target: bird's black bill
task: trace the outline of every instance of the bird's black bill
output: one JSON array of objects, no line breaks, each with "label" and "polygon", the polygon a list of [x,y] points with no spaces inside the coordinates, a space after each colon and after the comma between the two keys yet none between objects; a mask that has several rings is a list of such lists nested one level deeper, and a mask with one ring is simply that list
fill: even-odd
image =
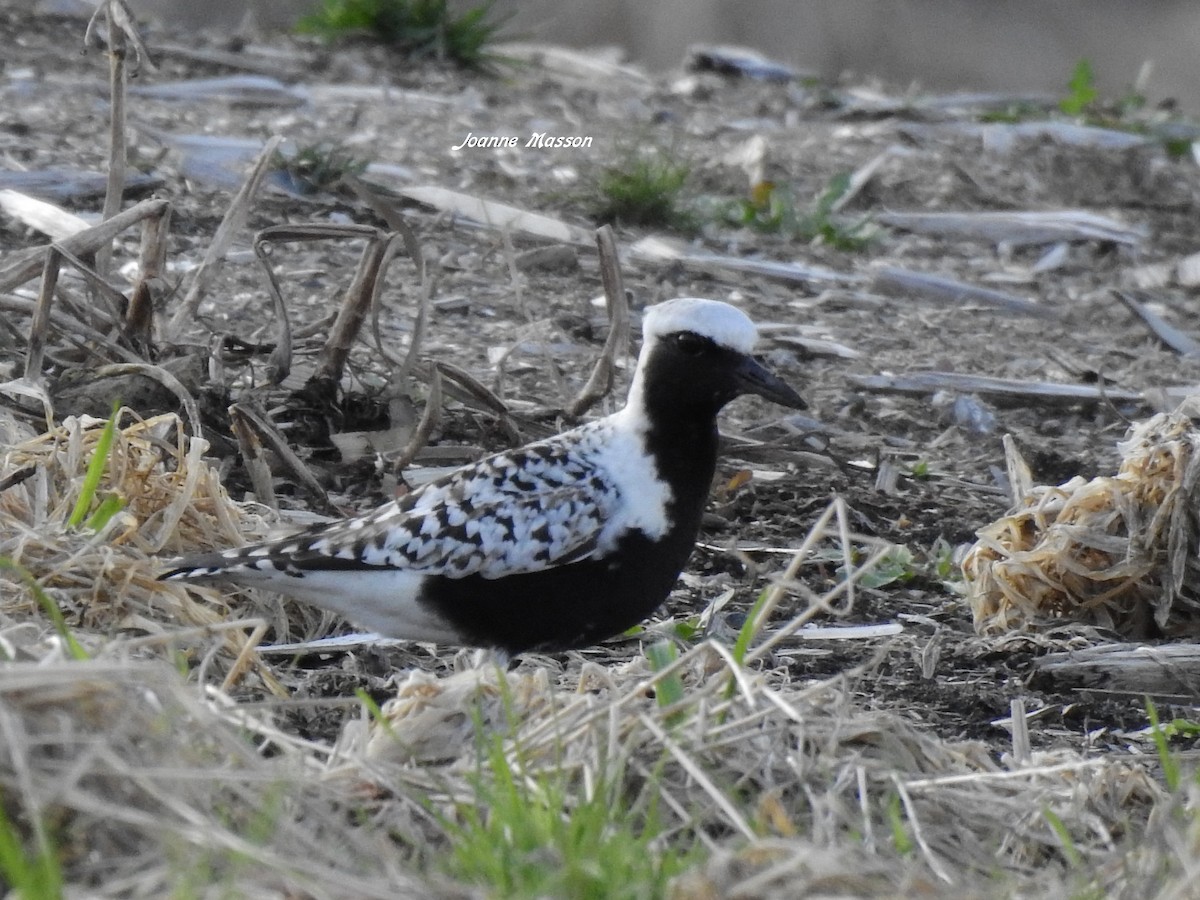
[{"label": "bird's black bill", "polygon": [[781,379],[772,373],[754,358],[747,355],[743,358],[736,371],[737,383],[742,393],[753,393],[778,404],[796,409],[807,409],[807,404],[797,392]]}]

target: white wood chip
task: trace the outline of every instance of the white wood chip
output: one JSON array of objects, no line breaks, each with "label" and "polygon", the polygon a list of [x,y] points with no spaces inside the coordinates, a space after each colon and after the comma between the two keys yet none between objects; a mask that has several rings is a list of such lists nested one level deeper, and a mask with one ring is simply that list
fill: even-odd
[{"label": "white wood chip", "polygon": [[1180,260],[1176,268],[1176,277],[1180,286],[1193,287],[1200,284],[1200,253],[1195,253]]},{"label": "white wood chip", "polygon": [[435,186],[434,185],[399,188],[398,194],[440,210],[469,218],[493,229],[514,231],[565,243],[588,246],[592,245],[592,234],[585,229],[570,225],[558,219],[525,210],[503,203],[488,200]]},{"label": "white wood chip", "polygon": [[55,241],[63,240],[89,228],[91,224],[81,217],[53,204],[11,189],[0,190],[0,209],[27,226],[46,235]]}]

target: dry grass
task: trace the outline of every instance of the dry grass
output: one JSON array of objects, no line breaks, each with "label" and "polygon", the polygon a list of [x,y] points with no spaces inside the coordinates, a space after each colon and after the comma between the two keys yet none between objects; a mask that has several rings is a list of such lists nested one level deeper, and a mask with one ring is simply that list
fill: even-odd
[{"label": "dry grass", "polygon": [[976,627],[983,632],[1000,633],[1026,625],[1074,621],[1105,627],[1135,640],[1158,634],[1194,637],[1200,630],[1200,466],[1200,437],[1188,408],[1135,424],[1119,448],[1123,460],[1116,475],[1086,480],[1078,476],[1057,487],[1028,485],[1028,470],[1010,444],[1008,469],[1019,501],[1008,515],[980,531],[980,539],[963,561]]},{"label": "dry grass", "polygon": [[299,742],[256,739],[253,714],[237,708],[225,694],[188,684],[166,663],[94,660],[87,663],[7,664],[0,690],[0,725],[4,799],[25,824],[40,823],[67,873],[67,883],[91,896],[279,896],[300,885],[313,896],[417,896],[419,882],[390,863],[379,833],[346,827],[347,811],[336,787],[319,779],[320,764]]},{"label": "dry grass", "polygon": [[[863,712],[847,704],[839,680],[799,686],[775,670],[737,673],[734,696],[724,698],[730,672],[710,646],[701,646],[681,658],[688,698],[678,719],[646,695],[655,678],[637,664],[567,673],[551,687],[542,668],[510,674],[507,693],[474,671],[441,682],[417,675],[402,687],[388,726],[352,720],[337,745],[310,744],[275,728],[268,709],[241,706],[217,689],[196,686],[160,662],[9,663],[0,687],[1,768],[5,799],[25,823],[40,822],[72,883],[94,896],[158,896],[183,886],[201,896],[216,890],[243,896],[406,896],[450,890],[433,861],[447,849],[446,825],[478,802],[479,752],[472,717],[479,706],[486,729],[499,729],[512,771],[526,784],[567,778],[567,817],[589,788],[619,775],[627,809],[613,810],[616,824],[653,799],[669,812],[659,852],[701,843],[704,861],[676,880],[677,896],[913,895],[955,897],[1023,891],[1028,896],[1057,896],[1100,873],[1115,895],[1135,896],[1142,878],[1186,869],[1195,837],[1177,806],[1138,766],[1066,755],[998,765],[980,744],[951,744],[922,733],[896,715]],[[1147,820],[1161,844],[1136,841]],[[1051,823],[1062,822],[1069,846]]]},{"label": "dry grass", "polygon": [[[122,409],[96,499],[117,498],[122,508],[98,530],[66,524],[83,491],[85,471],[101,439],[104,421],[71,417],[52,430],[36,436],[9,417],[2,422],[8,450],[0,464],[0,478],[16,481],[0,493],[0,557],[12,565],[0,571],[0,631],[10,658],[52,658],[64,652],[64,643],[40,614],[39,594],[49,599],[66,618],[84,650],[111,657],[170,649],[180,654],[180,664],[198,665],[205,676],[223,674],[229,680],[240,676],[252,657],[250,651],[265,629],[264,620],[245,616],[245,604],[215,590],[187,591],[155,581],[161,567],[158,559],[205,547],[235,544],[255,534],[265,535],[269,523],[255,505],[233,503],[223,488],[217,471],[202,459],[208,444],[199,438],[187,438],[178,417],[171,413],[144,420]],[[284,693],[269,672],[256,662],[255,669],[267,688]]]},{"label": "dry grass", "polygon": [[[257,506],[232,503],[172,415],[144,421],[124,416],[110,457],[102,490],[121,494],[126,507],[99,536],[63,528],[102,423],[70,421],[42,436],[16,435],[0,476],[31,468],[26,480],[0,493],[5,553],[22,566],[56,602],[91,659],[69,661],[25,583],[5,572],[2,637],[8,657],[0,684],[0,781],[6,809],[30,846],[44,845],[60,861],[67,883],[94,896],[302,895],[319,897],[459,894],[468,887],[450,878],[456,843],[503,770],[536,802],[547,784],[556,785],[556,813],[570,820],[603,788],[614,803],[606,829],[641,828],[651,807],[659,824],[645,847],[694,861],[672,883],[676,897],[915,894],[954,897],[1014,892],[1049,897],[1084,886],[1132,896],[1152,874],[1182,886],[1197,836],[1189,785],[1172,794],[1127,760],[1084,759],[1073,753],[996,760],[982,744],[942,741],[895,714],[865,710],[848,699],[853,672],[814,682],[798,681],[762,647],[825,609],[845,609],[846,582],[824,596],[809,596],[799,615],[770,622],[745,664],[723,645],[703,641],[657,672],[639,652],[615,653],[609,664],[531,660],[506,675],[485,667],[442,678],[411,672],[379,714],[351,716],[336,742],[308,741],[277,725],[288,702],[231,695],[236,673],[252,672],[257,684],[281,690],[270,664],[258,658],[246,633],[259,625],[214,592],[183,592],[154,582],[155,555],[265,532],[268,525]],[[871,561],[870,546],[839,524],[836,504],[806,541],[767,605],[798,588],[793,576],[812,550]],[[665,706],[654,699],[659,687],[678,678],[682,698]]]}]

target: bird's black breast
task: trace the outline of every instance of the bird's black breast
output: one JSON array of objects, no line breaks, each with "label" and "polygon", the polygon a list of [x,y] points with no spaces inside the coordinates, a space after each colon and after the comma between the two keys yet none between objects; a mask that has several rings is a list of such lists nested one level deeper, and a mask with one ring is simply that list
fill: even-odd
[{"label": "bird's black breast", "polygon": [[631,532],[620,540],[613,552],[603,557],[497,579],[487,579],[477,575],[458,578],[430,577],[424,586],[421,600],[463,634],[463,643],[499,648],[514,656],[525,651],[557,651],[587,646],[622,632],[643,620],[662,604],[672,588],[694,544],[695,528],[682,533],[677,529],[654,542],[640,532]]}]

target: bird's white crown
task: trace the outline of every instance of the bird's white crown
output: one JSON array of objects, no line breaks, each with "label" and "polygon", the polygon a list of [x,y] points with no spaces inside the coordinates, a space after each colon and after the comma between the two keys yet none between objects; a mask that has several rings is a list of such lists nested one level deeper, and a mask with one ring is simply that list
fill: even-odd
[{"label": "bird's white crown", "polygon": [[646,311],[643,322],[643,336],[648,342],[673,333],[689,331],[708,338],[720,345],[744,353],[750,353],[757,339],[757,331],[755,325],[745,313],[724,302],[700,298],[677,298],[649,307]]}]

